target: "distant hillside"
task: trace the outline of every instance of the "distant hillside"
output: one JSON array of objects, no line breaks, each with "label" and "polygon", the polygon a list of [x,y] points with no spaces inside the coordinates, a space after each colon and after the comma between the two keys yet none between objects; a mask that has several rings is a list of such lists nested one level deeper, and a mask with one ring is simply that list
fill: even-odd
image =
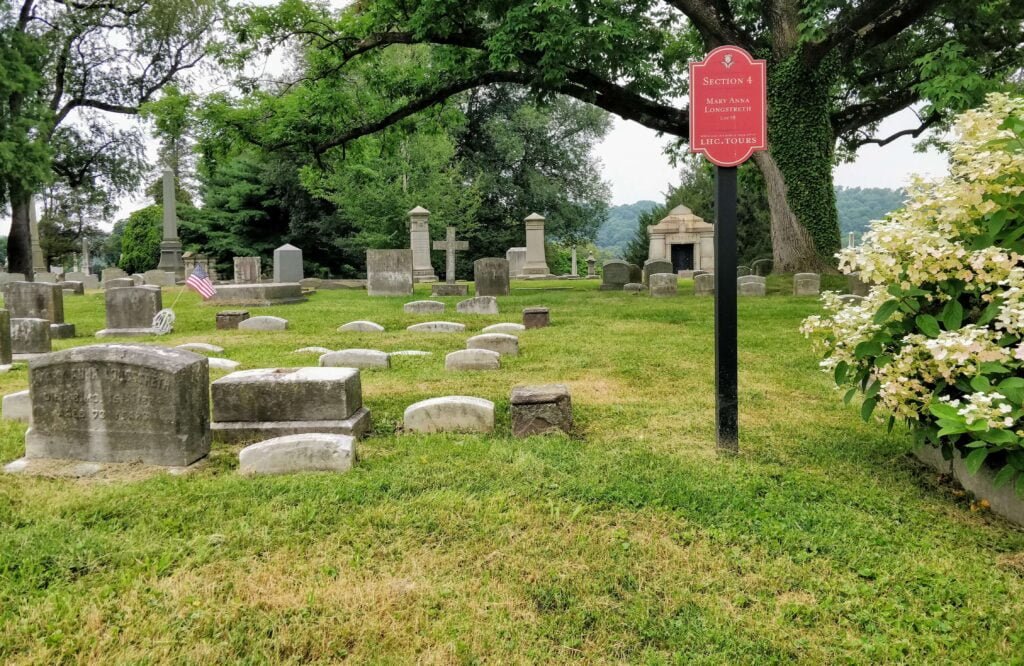
[{"label": "distant hillside", "polygon": [[657,201],[643,200],[631,204],[627,204],[610,207],[607,220],[598,231],[597,240],[598,247],[612,252],[619,256],[636,231],[639,216],[657,206]]},{"label": "distant hillside", "polygon": [[870,221],[882,219],[885,215],[902,206],[906,196],[904,190],[883,188],[860,188],[836,187],[837,208],[839,217],[842,245],[846,246],[850,232],[854,232],[858,240],[866,230]]}]

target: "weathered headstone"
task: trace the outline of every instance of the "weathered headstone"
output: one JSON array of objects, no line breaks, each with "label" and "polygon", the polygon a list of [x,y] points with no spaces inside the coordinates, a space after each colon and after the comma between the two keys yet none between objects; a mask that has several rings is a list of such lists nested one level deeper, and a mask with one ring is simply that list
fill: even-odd
[{"label": "weathered headstone", "polygon": [[9,369],[12,363],[12,345],[10,312],[6,309],[0,309],[0,370]]},{"label": "weathered headstone", "polygon": [[437,432],[477,432],[488,433],[494,430],[494,403],[485,399],[466,396],[447,396],[421,401],[410,406],[404,411],[403,428],[406,432],[432,433]]},{"label": "weathered headstone", "polygon": [[623,285],[623,291],[630,293],[638,294],[646,290],[646,286],[639,282],[631,282]]},{"label": "weathered headstone", "polygon": [[451,322],[436,321],[434,322],[426,322],[408,326],[407,330],[411,332],[432,333],[460,333],[465,331],[466,327],[464,324]]},{"label": "weathered headstone", "polygon": [[101,281],[105,286],[110,280],[128,278],[129,276],[124,270],[115,267],[111,267],[102,270],[101,275]]},{"label": "weathered headstone", "polygon": [[453,371],[500,370],[500,354],[491,350],[481,349],[464,349],[447,354],[445,361],[445,370]]},{"label": "weathered headstone", "polygon": [[356,452],[356,439],[346,435],[322,433],[306,433],[273,438],[245,447],[239,453],[239,473],[243,475],[271,475],[304,472],[332,472],[341,473],[349,471],[355,462]]},{"label": "weathered headstone", "polygon": [[98,462],[133,462],[169,466],[186,466],[207,455],[210,449],[208,367],[206,358],[187,351],[150,346],[110,344],[72,348],[32,359],[29,376],[33,411],[32,426],[26,434],[26,457],[70,459]]},{"label": "weathered headstone", "polygon": [[676,296],[678,291],[678,276],[674,273],[654,273],[649,278],[649,286],[651,297],[669,297]]},{"label": "weathered headstone", "polygon": [[372,321],[358,320],[343,325],[338,328],[338,332],[351,332],[374,333],[380,333],[385,331],[384,327]]},{"label": "weathered headstone", "polygon": [[587,277],[592,278],[596,277],[596,259],[591,252],[588,256],[586,260],[588,271]]},{"label": "weathered headstone", "polygon": [[504,356],[517,356],[519,352],[519,342],[517,337],[513,335],[500,333],[484,333],[470,338],[466,341],[467,349],[485,349],[494,351]]},{"label": "weathered headstone", "polygon": [[713,273],[704,273],[694,277],[694,296],[713,296],[715,292],[715,279]]},{"label": "weathered headstone", "polygon": [[369,296],[407,296],[413,293],[413,255],[411,250],[367,250],[367,292]]},{"label": "weathered headstone", "polygon": [[443,302],[428,300],[422,300],[406,303],[403,307],[403,311],[408,314],[418,314],[437,313],[444,312],[446,306]]},{"label": "weathered headstone", "polygon": [[630,264],[623,261],[614,260],[605,263],[603,266],[602,283],[599,289],[607,291],[612,290],[617,291],[621,291],[624,285],[630,282]]},{"label": "weathered headstone", "polygon": [[654,274],[665,273],[669,273],[676,274],[672,262],[664,259],[654,259],[645,261],[642,271],[642,281],[644,285],[649,285],[650,276]]},{"label": "weathered headstone", "polygon": [[30,391],[28,389],[3,396],[2,403],[2,419],[21,421],[27,423],[31,423],[32,404],[30,395]]},{"label": "weathered headstone", "polygon": [[12,355],[15,360],[19,360],[31,357],[32,355],[49,353],[52,349],[51,342],[51,326],[49,320],[37,318],[11,318],[10,323],[11,343]]},{"label": "weathered headstone", "polygon": [[628,264],[630,273],[630,278],[629,282],[636,283],[643,283],[643,273],[642,269],[638,266],[634,264]]},{"label": "weathered headstone", "polygon": [[526,257],[526,262],[523,268],[523,274],[527,276],[548,276],[551,272],[546,262],[545,229],[545,218],[537,213],[533,213],[525,219],[527,252]]},{"label": "weathered headstone", "polygon": [[737,288],[739,296],[766,296],[766,278],[753,275],[745,275],[737,279]]},{"label": "weathered headstone", "polygon": [[523,324],[513,323],[498,323],[486,327],[482,329],[482,333],[503,333],[515,335],[527,329]]},{"label": "weathered headstone", "polygon": [[152,335],[156,333],[153,327],[153,319],[162,308],[162,297],[161,288],[154,286],[131,287],[107,289],[105,293],[106,319],[106,328],[96,333],[96,337],[135,336]]},{"label": "weathered headstone", "polygon": [[2,286],[5,306],[8,310],[12,319],[32,318],[47,319],[51,325],[51,338],[56,339],[72,338],[75,334],[75,326],[64,322],[63,290],[59,284],[23,282],[14,282]]},{"label": "weathered headstone", "polygon": [[252,284],[259,283],[261,279],[261,258],[257,256],[233,257],[234,279],[234,284]]},{"label": "weathered headstone", "polygon": [[143,273],[143,284],[153,286],[174,286],[175,282],[175,277],[174,273],[158,269],[156,270],[150,270]]},{"label": "weathered headstone", "polygon": [[474,272],[475,292],[476,296],[508,296],[510,291],[508,260],[499,258],[483,258],[474,261]]},{"label": "weathered headstone", "polygon": [[0,285],[6,284],[10,282],[20,282],[25,281],[25,275],[22,273],[14,273],[0,272]]},{"label": "weathered headstone", "polygon": [[217,440],[229,442],[306,433],[324,433],[343,434],[358,438],[368,431],[370,424],[370,413],[363,405],[359,370],[351,368],[304,367],[248,370],[232,373],[212,383],[213,421],[212,428]]},{"label": "weathered headstone", "polygon": [[37,283],[44,283],[53,284],[58,282],[58,274],[48,271],[36,271],[33,275],[33,280]]},{"label": "weathered headstone", "polygon": [[248,311],[221,311],[216,314],[216,328],[219,330],[230,330],[237,329],[240,323],[248,319],[250,315]]},{"label": "weathered headstone", "polygon": [[84,295],[85,287],[84,283],[77,281],[66,280],[59,283],[65,295]]},{"label": "weathered headstone", "polygon": [[320,367],[342,367],[366,369],[384,368],[390,368],[390,355],[382,351],[370,349],[346,349],[337,351],[330,351],[320,356],[318,363]]},{"label": "weathered headstone", "polygon": [[410,249],[412,256],[412,266],[413,278],[415,282],[436,282],[437,278],[432,267],[430,250],[431,246],[429,224],[429,211],[422,207],[418,206],[408,212],[410,220]]},{"label": "weathered headstone", "polygon": [[246,319],[240,322],[237,328],[241,330],[268,331],[282,331],[288,329],[288,320],[279,317],[271,316],[259,316]]},{"label": "weathered headstone", "polygon": [[523,386],[515,387],[511,393],[510,406],[513,436],[524,437],[552,432],[572,433],[573,417],[570,393],[567,386],[559,384]]},{"label": "weathered headstone", "polygon": [[506,251],[506,259],[509,263],[509,274],[510,278],[519,278],[523,276],[523,269],[526,263],[527,248],[520,247],[511,248]]},{"label": "weathered headstone", "polygon": [[526,329],[544,328],[550,325],[550,313],[549,308],[543,307],[529,307],[522,310],[523,318],[523,324]]},{"label": "weathered headstone", "polygon": [[493,296],[477,296],[460,302],[456,306],[456,311],[460,313],[469,314],[492,315],[500,314],[497,299]]},{"label": "weathered headstone", "polygon": [[145,279],[144,275],[140,274],[133,274],[129,277],[133,282],[133,286],[145,286]]},{"label": "weathered headstone", "polygon": [[273,257],[273,282],[278,283],[298,283],[303,280],[303,255],[302,250],[290,244],[286,244],[274,250]]},{"label": "weathered headstone", "polygon": [[820,292],[821,276],[816,273],[798,273],[794,275],[794,296],[818,296]]}]

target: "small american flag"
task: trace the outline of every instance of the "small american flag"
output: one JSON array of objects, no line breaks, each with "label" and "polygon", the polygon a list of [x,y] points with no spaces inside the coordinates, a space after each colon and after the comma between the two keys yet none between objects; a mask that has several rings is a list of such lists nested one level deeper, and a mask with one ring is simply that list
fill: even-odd
[{"label": "small american flag", "polygon": [[200,264],[196,264],[194,269],[185,282],[186,286],[194,290],[200,294],[205,301],[216,294],[216,290],[206,271]]}]

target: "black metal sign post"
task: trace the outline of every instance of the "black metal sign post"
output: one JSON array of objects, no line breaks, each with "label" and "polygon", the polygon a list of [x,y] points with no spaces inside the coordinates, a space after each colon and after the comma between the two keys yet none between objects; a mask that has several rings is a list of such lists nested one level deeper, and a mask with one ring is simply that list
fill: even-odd
[{"label": "black metal sign post", "polygon": [[736,239],[737,213],[737,167],[716,167],[715,218],[714,253],[715,257],[715,367],[717,448],[722,451],[738,452],[738,385],[737,288],[736,282],[737,266]]}]

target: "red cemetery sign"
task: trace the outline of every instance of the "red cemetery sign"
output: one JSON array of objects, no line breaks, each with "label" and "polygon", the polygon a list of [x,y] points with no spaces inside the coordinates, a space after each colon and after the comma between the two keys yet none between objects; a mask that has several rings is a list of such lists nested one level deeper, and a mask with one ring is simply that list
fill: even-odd
[{"label": "red cemetery sign", "polygon": [[766,64],[764,60],[755,60],[744,50],[734,46],[722,46],[711,51],[702,62],[690,62],[690,113],[689,118],[690,152],[702,153],[714,164],[723,167],[733,167],[743,163],[756,151],[767,150],[766,112]]}]

